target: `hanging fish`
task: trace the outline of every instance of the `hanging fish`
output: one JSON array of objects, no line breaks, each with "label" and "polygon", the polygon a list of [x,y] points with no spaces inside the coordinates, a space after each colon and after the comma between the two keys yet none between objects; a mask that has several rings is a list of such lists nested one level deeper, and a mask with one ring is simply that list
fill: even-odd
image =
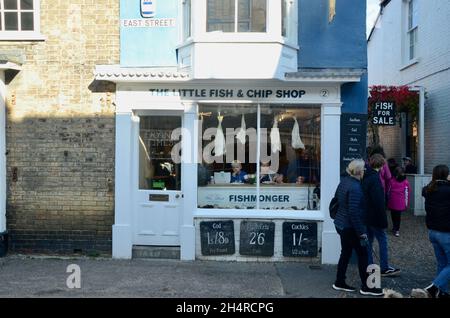
[{"label": "hanging fish", "polygon": [[276,116],[274,120],[273,126],[270,133],[271,149],[272,153],[281,152],[282,148],[279,130],[278,126],[278,122]]},{"label": "hanging fish", "polygon": [[241,124],[240,130],[239,131],[236,135],[236,139],[238,139],[241,144],[245,144],[246,140],[246,125],[244,115],[242,115]]},{"label": "hanging fish", "polygon": [[305,149],[305,146],[302,141],[300,135],[299,126],[296,118],[294,116],[294,121],[295,121],[292,132],[292,140],[291,144],[293,149]]},{"label": "hanging fish", "polygon": [[219,115],[221,114],[219,112],[218,118],[218,122],[219,122],[214,142],[214,150],[215,156],[221,156],[225,154],[226,150],[225,139],[224,134],[222,128],[222,124],[223,116]]}]

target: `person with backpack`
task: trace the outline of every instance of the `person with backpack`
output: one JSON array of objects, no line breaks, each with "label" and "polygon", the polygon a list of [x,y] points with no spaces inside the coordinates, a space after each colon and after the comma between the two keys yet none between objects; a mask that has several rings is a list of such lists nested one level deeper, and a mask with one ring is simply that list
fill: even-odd
[{"label": "person with backpack", "polygon": [[393,231],[394,236],[399,237],[400,224],[401,220],[401,214],[409,207],[410,201],[410,196],[411,190],[410,185],[406,177],[404,170],[401,166],[397,166],[394,171],[394,177],[390,181],[388,187],[388,208],[390,208],[393,227],[392,231]]},{"label": "person with backpack", "polygon": [[343,177],[336,191],[337,204],[338,208],[335,216],[334,223],[341,242],[341,252],[338,264],[336,278],[335,282],[332,286],[335,290],[351,292],[355,292],[357,289],[351,286],[346,283],[346,271],[353,251],[355,251],[358,259],[358,268],[361,281],[360,293],[364,295],[383,296],[382,290],[376,287],[370,288],[367,285],[368,250],[367,249],[368,240],[367,229],[364,223],[365,207],[363,192],[361,186],[361,180],[364,175],[364,160],[352,160],[347,167],[348,176]]}]

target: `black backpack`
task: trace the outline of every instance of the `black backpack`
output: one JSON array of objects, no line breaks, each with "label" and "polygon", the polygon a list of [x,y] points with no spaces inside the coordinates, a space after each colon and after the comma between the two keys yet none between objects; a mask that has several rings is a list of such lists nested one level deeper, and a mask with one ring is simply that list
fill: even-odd
[{"label": "black backpack", "polygon": [[339,208],[339,204],[338,199],[335,195],[330,202],[329,209],[330,217],[333,219],[335,219],[337,213]]}]

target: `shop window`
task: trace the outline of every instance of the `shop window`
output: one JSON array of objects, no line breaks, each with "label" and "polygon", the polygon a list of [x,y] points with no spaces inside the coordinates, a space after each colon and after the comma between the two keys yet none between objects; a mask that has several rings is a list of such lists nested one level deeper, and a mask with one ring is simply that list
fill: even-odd
[{"label": "shop window", "polygon": [[259,105],[255,106],[235,105],[200,105],[200,122],[202,162],[198,170],[198,208],[232,209],[311,210],[319,209],[320,201],[320,107],[313,105],[308,106],[280,105]]},{"label": "shop window", "polygon": [[39,0],[0,0],[0,39],[23,39],[32,38],[35,34],[39,32]]},{"label": "shop window", "polygon": [[180,140],[173,140],[172,133],[181,127],[181,116],[140,116],[139,143],[139,189],[144,190],[181,190],[181,164],[173,158],[172,151],[176,145]]},{"label": "shop window", "polygon": [[266,32],[266,20],[267,12],[266,5],[266,0],[207,0],[207,31],[210,32],[214,31],[231,32]]}]

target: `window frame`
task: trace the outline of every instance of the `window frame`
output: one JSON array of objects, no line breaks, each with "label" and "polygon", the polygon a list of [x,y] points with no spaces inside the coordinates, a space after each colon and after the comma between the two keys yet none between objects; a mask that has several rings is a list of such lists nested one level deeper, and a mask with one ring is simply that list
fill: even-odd
[{"label": "window frame", "polygon": [[417,0],[408,0],[407,5],[407,15],[406,48],[405,53],[407,57],[407,61],[409,62],[413,61],[417,59],[418,30],[419,26],[418,21],[418,17],[419,16],[415,16],[415,12],[418,15],[417,9],[418,4]]},{"label": "window frame", "polygon": [[[11,10],[4,9],[4,0],[0,0],[0,13],[1,17],[0,34],[0,41],[15,41],[38,40],[45,40],[45,38],[40,32],[40,0],[33,0],[33,10],[26,10],[26,12],[33,12],[33,30],[25,31],[20,30],[21,27],[20,14],[18,14],[18,26],[19,30],[4,30],[5,21],[4,16],[5,11],[8,12]],[[18,8],[11,11],[21,12],[20,5],[20,0],[16,0],[18,1]]]},{"label": "window frame", "polygon": [[[264,24],[265,31],[261,32],[257,31],[239,31],[240,18],[239,17],[239,0],[234,0],[234,14],[233,21],[234,31],[228,31],[218,30],[208,31],[209,20],[208,15],[208,1],[205,2],[206,15],[205,28],[205,33],[209,34],[217,32],[229,34],[237,34],[241,35],[242,34],[268,34],[269,19],[268,8],[269,10],[268,0],[264,0],[265,2],[265,26]],[[250,7],[250,18],[251,20],[252,9]]]}]

